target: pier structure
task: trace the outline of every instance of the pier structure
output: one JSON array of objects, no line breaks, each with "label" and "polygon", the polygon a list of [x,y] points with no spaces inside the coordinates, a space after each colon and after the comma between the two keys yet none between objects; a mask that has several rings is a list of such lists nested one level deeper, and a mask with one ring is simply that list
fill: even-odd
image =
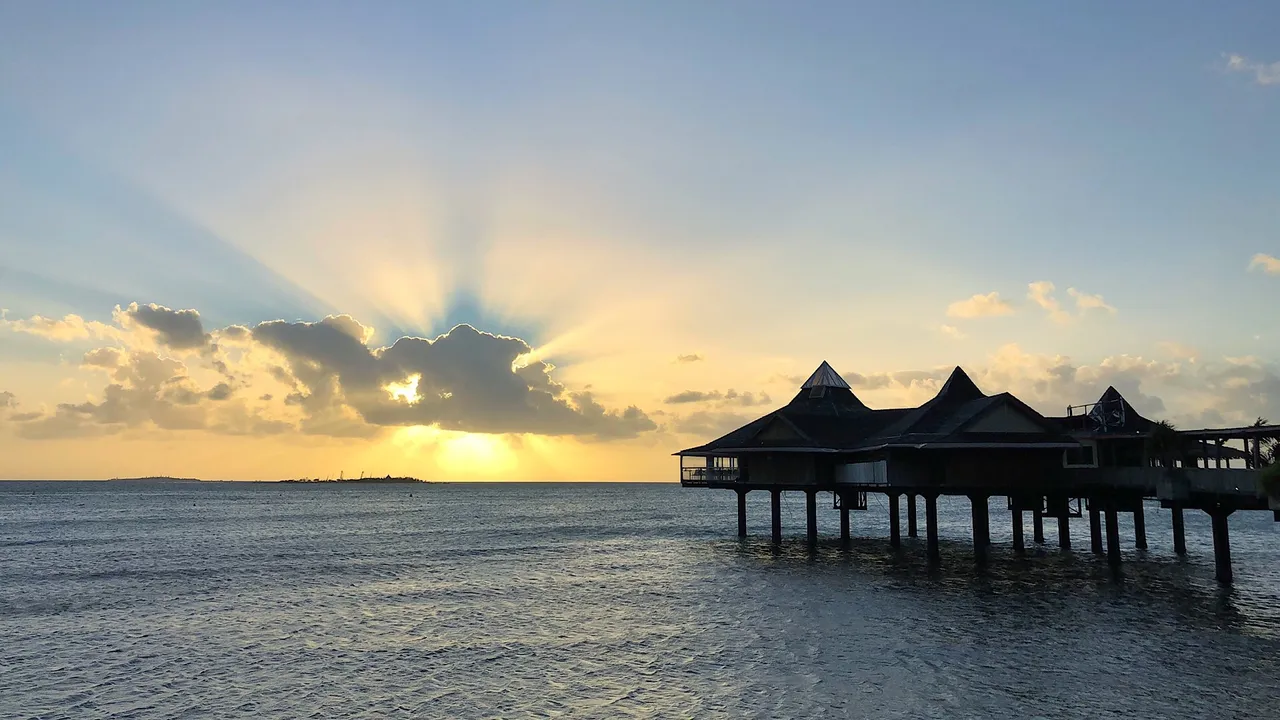
[{"label": "pier structure", "polygon": [[889,510],[889,546],[901,547],[901,498],[906,497],[908,537],[917,537],[917,504],[923,500],[927,557],[940,563],[936,503],[940,496],[966,497],[971,504],[974,559],[981,566],[988,561],[991,497],[1004,497],[1010,510],[1014,552],[1025,552],[1024,514],[1031,513],[1033,543],[1045,544],[1043,518],[1055,519],[1060,549],[1071,550],[1070,520],[1089,514],[1090,552],[1106,556],[1117,570],[1121,560],[1119,514],[1132,514],[1135,548],[1147,549],[1144,502],[1153,498],[1172,511],[1175,552],[1186,553],[1183,510],[1202,510],[1212,516],[1217,578],[1225,584],[1232,580],[1227,518],[1239,510],[1271,510],[1280,522],[1280,507],[1257,489],[1263,442],[1280,436],[1280,425],[1181,432],[1143,417],[1112,387],[1097,402],[1068,408],[1064,417],[1045,417],[1009,393],[984,394],[958,366],[931,400],[916,408],[874,409],[867,407],[829,364],[823,361],[788,404],[709,443],[679,451],[683,486],[734,490],[737,494],[738,535],[747,536],[747,494],[757,490],[771,493],[771,540],[782,541],[781,504],[783,491],[805,493],[807,540],[816,545],[818,495],[828,493],[840,515],[840,540],[849,542],[852,511],[867,511],[867,494],[884,494]]}]

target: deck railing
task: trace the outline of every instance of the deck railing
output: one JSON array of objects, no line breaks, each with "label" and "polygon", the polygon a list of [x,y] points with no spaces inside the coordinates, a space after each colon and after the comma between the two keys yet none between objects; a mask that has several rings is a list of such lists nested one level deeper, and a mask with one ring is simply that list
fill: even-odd
[{"label": "deck railing", "polygon": [[740,468],[708,467],[687,467],[681,469],[681,484],[690,487],[705,487],[713,483],[718,484],[736,482],[740,479]]}]

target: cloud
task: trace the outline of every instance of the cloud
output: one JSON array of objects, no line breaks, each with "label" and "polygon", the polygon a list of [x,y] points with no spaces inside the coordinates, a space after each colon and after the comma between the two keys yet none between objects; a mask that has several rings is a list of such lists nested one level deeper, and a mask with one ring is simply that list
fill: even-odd
[{"label": "cloud", "polygon": [[671,429],[678,433],[692,435],[708,439],[718,437],[747,423],[756,418],[744,414],[729,412],[705,411],[698,411],[674,419],[671,424]]},{"label": "cloud", "polygon": [[1001,316],[1013,314],[1014,310],[1010,304],[1000,298],[998,292],[993,291],[987,294],[976,294],[966,300],[953,302],[948,307],[946,313],[948,317],[967,318]]},{"label": "cloud", "polygon": [[60,319],[37,315],[25,320],[9,320],[0,314],[0,328],[6,328],[12,331],[39,336],[53,341],[68,342],[91,339],[98,340],[121,340],[125,334],[120,328],[97,321],[87,321],[77,314],[69,314]]},{"label": "cloud", "polygon": [[194,309],[175,310],[155,304],[139,305],[136,301],[123,310],[117,309],[117,313],[156,333],[158,339],[162,344],[174,349],[192,349],[204,347],[209,343],[210,337],[204,332],[199,313]]},{"label": "cloud", "polygon": [[958,340],[962,340],[967,337],[964,333],[954,326],[944,324],[939,327],[939,331],[952,338]]},{"label": "cloud", "polygon": [[1059,302],[1052,296],[1056,286],[1051,282],[1045,281],[1037,281],[1028,284],[1028,299],[1048,312],[1050,319],[1059,323],[1065,323],[1070,321],[1070,315],[1061,309]]},{"label": "cloud", "polygon": [[332,316],[315,323],[272,321],[260,324],[251,330],[254,340],[284,356],[295,390],[287,400],[305,411],[312,421],[322,421],[340,407],[350,407],[367,423],[377,426],[434,425],[446,430],[483,433],[527,433],[547,435],[574,435],[605,439],[630,437],[656,428],[656,424],[635,405],[619,411],[605,409],[589,391],[571,392],[552,379],[553,366],[531,357],[532,348],[521,339],[482,332],[468,325],[459,325],[435,339],[402,337],[388,347],[372,349],[365,345],[373,332],[348,316]]},{"label": "cloud", "polygon": [[691,363],[703,361],[705,359],[703,355],[696,353],[689,354],[685,354],[677,355],[674,361],[676,363]]},{"label": "cloud", "polygon": [[1249,267],[1250,270],[1259,270],[1267,274],[1280,275],[1280,258],[1258,252],[1251,260]]},{"label": "cloud", "polygon": [[1253,61],[1238,54],[1225,54],[1227,71],[1253,75],[1255,83],[1263,86],[1280,84],[1280,62],[1266,63]]},{"label": "cloud", "polygon": [[1100,311],[1110,314],[1116,314],[1116,308],[1107,304],[1101,295],[1085,293],[1072,287],[1067,289],[1067,293],[1075,302],[1077,315],[1073,315],[1062,307],[1054,294],[1056,288],[1053,282],[1046,281],[1037,281],[1028,284],[1028,299],[1046,311],[1051,321],[1061,324],[1067,324],[1078,316],[1083,316],[1090,311]]},{"label": "cloud", "polygon": [[16,407],[18,403],[15,396],[12,392],[5,391],[0,393],[0,409],[11,409]]},{"label": "cloud", "polygon": [[1073,288],[1068,288],[1068,294],[1075,299],[1077,310],[1082,314],[1090,310],[1100,310],[1112,314],[1116,314],[1116,309],[1106,303],[1101,295],[1091,294],[1084,293]]},{"label": "cloud", "polygon": [[[1258,416],[1280,419],[1280,365],[1251,357],[1189,362],[1165,361],[1127,355],[1110,356],[1093,363],[1079,363],[1066,356],[1027,353],[1014,343],[999,348],[983,363],[964,367],[979,387],[988,394],[1009,391],[1047,415],[1064,415],[1067,406],[1093,403],[1108,386],[1115,386],[1139,412],[1152,419],[1167,419],[1185,428],[1236,426],[1250,423]],[[933,397],[952,369],[948,366],[933,369],[844,375],[872,407],[900,407],[916,405]]]},{"label": "cloud", "polygon": [[765,393],[739,392],[731,388],[725,392],[715,391],[700,391],[688,390],[669,396],[663,400],[665,404],[713,403],[719,406],[731,406],[748,407],[771,404],[772,400],[769,395]]}]

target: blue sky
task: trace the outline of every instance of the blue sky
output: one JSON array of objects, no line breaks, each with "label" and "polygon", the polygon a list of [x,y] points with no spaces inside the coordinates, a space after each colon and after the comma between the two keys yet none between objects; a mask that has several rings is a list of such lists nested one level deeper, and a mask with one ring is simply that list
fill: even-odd
[{"label": "blue sky", "polygon": [[[1280,301],[1280,278],[1249,262],[1280,252],[1280,44],[1276,3],[762,3],[14,3],[0,6],[0,303],[12,318],[77,316],[105,322],[130,301],[199,310],[208,327],[353,314],[387,343],[403,334],[433,336],[462,321],[545,348],[571,385],[613,385],[619,405],[654,398],[692,379],[644,362],[696,351],[727,363],[699,380],[757,384],[767,369],[800,374],[825,357],[843,371],[867,373],[986,363],[1011,343],[1035,357],[1067,356],[1084,365],[1123,355],[1166,361],[1172,346],[1194,347],[1198,359],[1251,357],[1264,366],[1280,355],[1280,335],[1263,311]],[[995,292],[1011,311],[996,317],[948,317],[951,304]],[[43,352],[31,338],[0,338],[0,358],[74,357],[81,349]],[[1063,315],[1056,322],[1027,295],[1030,282],[1051,281]],[[1111,308],[1078,309],[1069,288]]]}]

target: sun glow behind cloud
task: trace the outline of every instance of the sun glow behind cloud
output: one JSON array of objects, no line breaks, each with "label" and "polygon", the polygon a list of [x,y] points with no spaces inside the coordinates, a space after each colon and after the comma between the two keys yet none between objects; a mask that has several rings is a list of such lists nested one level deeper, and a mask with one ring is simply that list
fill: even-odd
[{"label": "sun glow behind cloud", "polygon": [[421,398],[418,389],[419,383],[421,379],[421,375],[416,374],[409,377],[405,383],[390,383],[384,388],[392,398],[405,402],[411,405],[417,403]]},{"label": "sun glow behind cloud", "polygon": [[518,458],[505,435],[454,432],[443,430],[436,426],[423,426],[419,425],[400,428],[394,432],[392,443],[403,451],[411,453],[424,452],[432,454],[435,463],[451,479],[507,479],[519,466]]}]

